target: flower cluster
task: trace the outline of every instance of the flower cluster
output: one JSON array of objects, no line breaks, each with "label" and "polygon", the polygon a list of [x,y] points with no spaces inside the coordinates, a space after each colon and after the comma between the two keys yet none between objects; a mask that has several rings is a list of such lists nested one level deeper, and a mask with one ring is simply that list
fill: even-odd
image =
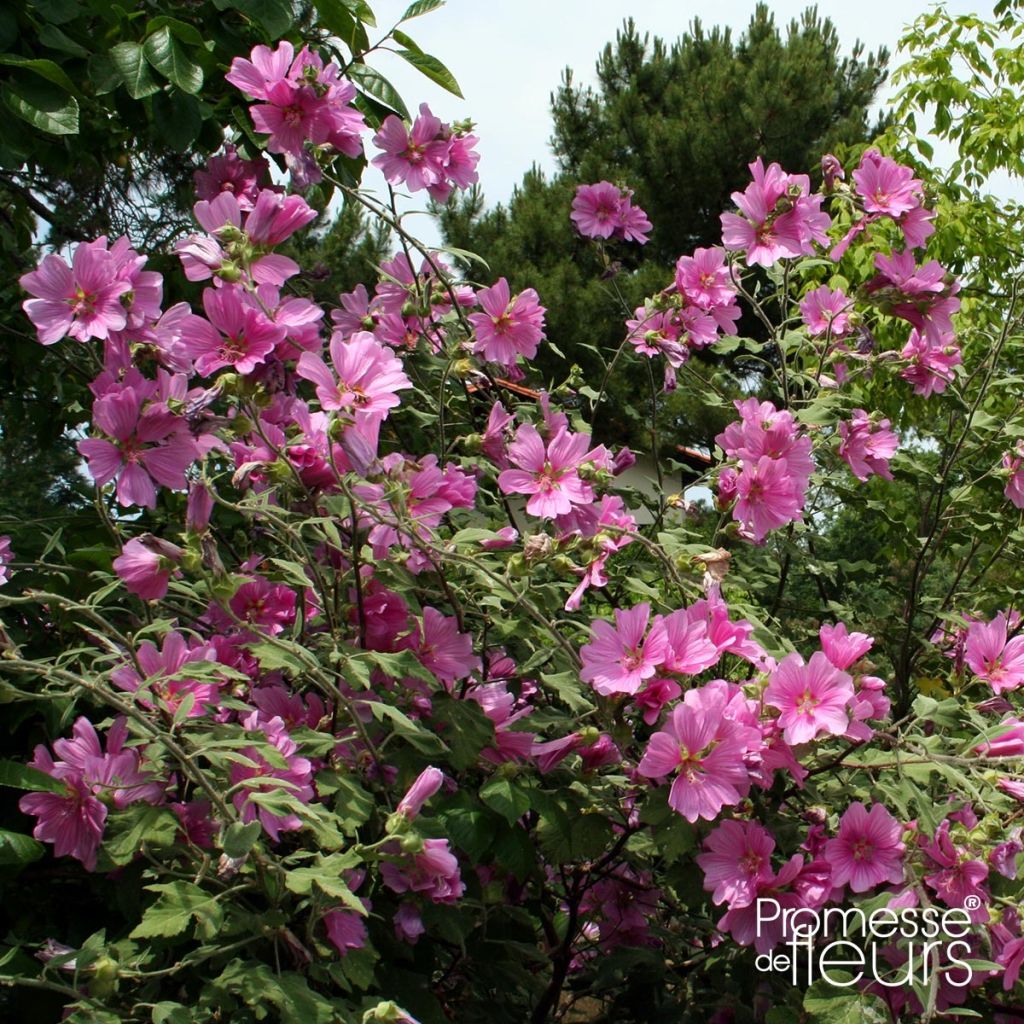
[{"label": "flower cluster", "polygon": [[619,239],[645,244],[648,240],[647,233],[653,228],[644,210],[632,203],[633,190],[621,188],[607,181],[602,181],[595,184],[577,186],[572,205],[571,218],[580,234],[587,238],[600,239]]}]

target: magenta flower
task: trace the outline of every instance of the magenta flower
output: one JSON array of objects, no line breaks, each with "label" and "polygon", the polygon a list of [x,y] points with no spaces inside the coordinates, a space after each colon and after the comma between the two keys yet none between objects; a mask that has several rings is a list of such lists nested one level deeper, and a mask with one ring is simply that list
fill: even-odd
[{"label": "magenta flower", "polygon": [[193,178],[197,197],[201,200],[212,200],[225,191],[234,195],[241,209],[248,210],[253,206],[261,183],[269,176],[269,165],[266,159],[248,160],[240,158],[234,145],[227,144],[222,155],[218,154],[209,158],[205,168],[194,172]]},{"label": "magenta flower", "polygon": [[666,636],[667,645],[661,671],[678,674],[695,675],[716,664],[720,658],[720,651],[708,634],[708,623],[702,618],[695,618],[688,609],[679,609],[660,620]]},{"label": "magenta flower", "polygon": [[1004,453],[1002,460],[1002,467],[1007,475],[1007,480],[1004,490],[1004,495],[1017,509],[1024,509],[1024,443],[1018,442],[1016,448],[1012,451]]},{"label": "magenta flower", "polygon": [[487,360],[508,366],[514,364],[519,355],[531,360],[536,354],[538,345],[544,336],[545,308],[539,304],[536,291],[530,287],[511,299],[507,280],[503,276],[496,284],[477,293],[477,300],[484,312],[469,314],[468,319],[476,333],[472,351]]},{"label": "magenta flower", "polygon": [[750,791],[751,779],[743,757],[747,751],[760,745],[760,730],[735,717],[730,709],[731,701],[721,689],[711,685],[687,693],[688,700],[674,708],[663,729],[652,736],[637,771],[645,777],[659,779],[675,775],[668,798],[669,805],[692,823],[699,818],[714,820],[724,806],[735,805]]},{"label": "magenta flower", "polygon": [[895,453],[899,444],[898,436],[890,429],[890,420],[883,418],[874,424],[865,410],[855,409],[850,422],[840,422],[838,429],[841,439],[839,450],[840,457],[846,462],[857,479],[865,482],[873,473],[891,481],[892,475],[889,469],[889,461]]},{"label": "magenta flower", "polygon": [[392,848],[390,843],[383,849],[397,860],[388,860],[381,863],[380,872],[384,884],[393,891],[400,894],[409,892],[420,893],[432,902],[443,904],[456,903],[466,889],[461,879],[458,862],[455,856],[451,853],[447,839],[426,839],[420,852],[411,855],[402,853],[396,842]]},{"label": "magenta flower", "polygon": [[44,257],[36,270],[23,274],[18,283],[34,297],[23,302],[23,309],[36,328],[39,342],[50,346],[66,336],[84,342],[92,338],[106,339],[111,332],[124,329],[128,321],[122,297],[131,290],[131,282],[120,274],[116,259],[107,250],[106,237],[91,242],[78,244],[74,250],[71,267],[58,256],[51,254]]},{"label": "magenta flower", "polygon": [[109,805],[119,809],[140,800],[156,805],[164,802],[164,785],[143,772],[138,748],[125,748],[127,730],[125,718],[118,718],[108,732],[105,751],[93,726],[86,718],[80,717],[73,726],[72,739],[58,739],[52,747],[60,760],[55,761],[43,745],[37,746],[31,766],[64,783],[67,787],[65,793],[32,793],[20,798],[19,809],[38,818],[33,834],[38,840],[53,843],[55,856],[71,856],[81,861],[86,870],[94,871]]},{"label": "magenta flower", "polygon": [[756,896],[759,884],[772,878],[771,855],[775,847],[775,841],[767,830],[757,823],[725,820],[705,840],[706,852],[694,858],[704,873],[704,888],[712,893],[713,902],[717,905],[727,901],[730,907],[750,906]]},{"label": "magenta flower", "polygon": [[965,659],[968,666],[977,678],[989,683],[996,694],[1016,689],[1024,682],[1024,635],[1017,635],[1008,640],[1008,627],[1006,615],[1000,612],[990,623],[972,622],[967,630]]},{"label": "magenta flower", "polygon": [[419,115],[408,130],[399,117],[392,115],[386,118],[372,141],[383,152],[372,160],[373,165],[379,168],[388,182],[393,185],[405,184],[412,192],[444,186],[449,145],[444,133],[442,122],[432,114],[427,103],[421,103]]},{"label": "magenta flower", "polygon": [[297,599],[295,591],[282,584],[275,584],[261,576],[255,576],[237,588],[229,603],[230,610],[237,619],[258,630],[277,636],[295,621]]},{"label": "magenta flower", "polygon": [[354,910],[336,909],[324,914],[323,919],[328,938],[343,958],[350,950],[363,948],[369,939],[363,916]]},{"label": "magenta flower", "polygon": [[194,358],[196,371],[206,377],[230,365],[239,374],[250,374],[273,354],[275,348],[286,336],[285,329],[269,320],[263,312],[247,298],[245,293],[238,285],[229,285],[219,288],[206,288],[203,293],[203,306],[209,320],[196,316],[190,320],[190,328],[182,337],[187,353]]},{"label": "magenta flower", "polygon": [[206,714],[209,707],[218,705],[220,685],[215,681],[204,682],[187,676],[184,666],[198,662],[216,662],[215,650],[207,644],[188,640],[173,629],[165,635],[161,649],[148,640],[143,641],[136,652],[135,659],[144,676],[139,674],[133,662],[125,664],[111,672],[111,680],[119,689],[138,694],[139,703],[146,708],[159,707],[173,714],[177,713],[184,700],[191,695],[192,705],[188,717],[198,717]]},{"label": "magenta flower", "polygon": [[[240,752],[249,763],[232,762],[230,773],[230,783],[234,792],[231,800],[245,824],[259,819],[265,832],[275,842],[279,840],[281,832],[300,830],[303,823],[295,813],[276,814],[250,798],[257,793],[270,794],[282,790],[300,803],[309,803],[315,795],[312,784],[312,765],[308,760],[296,754],[298,747],[289,735],[282,720],[277,717],[265,719],[256,710],[241,719],[242,727],[248,732],[262,732],[266,741],[277,750],[275,761],[284,760],[284,768],[271,763],[254,746],[243,747]],[[247,780],[260,780],[248,784]]]},{"label": "magenta flower", "polygon": [[811,338],[826,335],[831,338],[841,338],[849,334],[852,329],[849,316],[852,304],[848,297],[840,290],[833,290],[824,285],[808,293],[800,303],[801,317]]},{"label": "magenta flower", "polygon": [[651,610],[649,604],[642,603],[630,609],[614,609],[615,626],[604,620],[595,620],[591,626],[591,642],[582,647],[580,653],[582,661],[581,680],[591,683],[597,693],[607,696],[618,694],[635,694],[645,681],[654,675],[658,666],[662,664],[668,652],[668,640],[660,616],[647,633]]},{"label": "magenta flower", "polygon": [[807,664],[797,652],[786,656],[772,673],[763,701],[781,712],[779,720],[785,742],[792,745],[808,742],[823,732],[840,736],[850,724],[846,705],[855,696],[851,676],[836,668],[822,652],[815,652]]},{"label": "magenta flower", "polygon": [[398,804],[396,812],[411,820],[417,817],[425,803],[439,791],[444,780],[444,773],[435,767],[428,765],[420,774]]},{"label": "magenta flower", "polygon": [[130,539],[124,546],[121,553],[113,562],[114,571],[123,579],[128,591],[147,601],[158,600],[166,595],[171,574],[175,571],[183,553],[182,548],[149,534],[145,534],[140,537]]},{"label": "magenta flower", "polygon": [[15,556],[11,548],[11,538],[8,534],[0,537],[0,586],[6,584],[10,578],[10,573],[9,566],[12,562]]},{"label": "magenta flower", "polygon": [[93,424],[110,438],[89,438],[78,443],[77,450],[86,458],[89,471],[97,486],[101,487],[117,478],[117,502],[126,507],[134,504],[155,509],[157,484],[181,491],[187,486],[185,472],[199,454],[196,445],[189,435],[184,418],[171,413],[164,401],[146,401],[150,393],[141,385],[122,384],[113,387],[95,401],[93,407]]},{"label": "magenta flower", "polygon": [[578,470],[593,452],[588,450],[591,436],[584,434],[570,434],[564,427],[557,430],[546,445],[535,427],[528,423],[519,427],[514,441],[508,447],[508,460],[514,468],[504,470],[497,478],[502,492],[531,495],[526,507],[528,513],[543,518],[552,518],[568,514],[574,506],[589,505],[595,500],[592,488],[579,477]]},{"label": "magenta flower", "polygon": [[390,349],[378,343],[369,333],[357,332],[346,343],[338,333],[332,336],[329,348],[334,374],[321,357],[307,351],[299,357],[296,368],[297,375],[314,383],[323,410],[344,410],[354,417],[357,423],[383,420],[400,402],[397,392],[412,386],[399,360]]},{"label": "magenta flower", "polygon": [[914,328],[900,355],[908,364],[899,376],[913,384],[915,394],[926,398],[934,394],[942,394],[954,377],[954,368],[962,363],[961,351],[956,344],[951,342],[940,346],[933,345]]},{"label": "magenta flower", "polygon": [[843,622],[834,625],[824,624],[820,627],[819,634],[822,650],[833,666],[841,671],[847,670],[867,654],[874,642],[872,638],[866,634],[858,632],[850,633]]},{"label": "magenta flower", "polygon": [[802,490],[788,471],[784,461],[763,456],[751,465],[745,464],[736,480],[736,502],[733,508],[733,518],[742,523],[750,530],[755,542],[761,542],[768,532],[786,524],[800,519],[804,501]]},{"label": "magenta flower", "polygon": [[724,250],[720,247],[696,249],[692,256],[682,256],[677,260],[675,274],[675,288],[691,304],[705,310],[733,305],[737,294],[725,256]]},{"label": "magenta flower", "polygon": [[643,210],[632,205],[632,191],[617,187],[606,180],[595,184],[578,186],[572,204],[571,218],[581,235],[591,238],[607,239],[614,237],[643,244],[648,240],[646,234],[652,226]]},{"label": "magenta flower", "polygon": [[904,878],[903,855],[905,847],[901,840],[902,828],[884,806],[875,802],[869,812],[860,801],[850,805],[842,817],[838,835],[825,844],[825,858],[832,866],[832,884],[837,887],[849,884],[852,892],[863,893],[883,883],[899,884]]},{"label": "magenta flower", "polygon": [[856,193],[862,198],[864,207],[868,213],[881,214],[897,218],[919,206],[923,195],[923,182],[913,177],[912,169],[880,154],[877,150],[869,149],[864,154],[859,166],[852,175]]}]

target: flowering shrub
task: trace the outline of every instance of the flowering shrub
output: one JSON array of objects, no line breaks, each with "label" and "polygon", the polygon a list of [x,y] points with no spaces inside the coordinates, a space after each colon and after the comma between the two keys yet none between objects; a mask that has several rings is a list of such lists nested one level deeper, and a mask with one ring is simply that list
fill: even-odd
[{"label": "flowering shrub", "polygon": [[[1021,453],[994,429],[993,380],[1020,391],[1011,367],[1022,342],[1013,304],[998,338],[956,338],[959,282],[924,252],[936,217],[913,170],[871,148],[849,167],[826,155],[822,186],[759,159],[722,220],[722,245],[681,255],[663,290],[623,316],[622,353],[661,364],[668,390],[698,352],[747,355],[746,383],[701,482],[717,509],[668,493],[669,450],[652,430],[654,488],[635,485],[638,455],[598,442],[602,391],[571,380],[545,391],[529,365],[545,338],[545,295],[473,278],[412,238],[395,206],[359,191],[351,170],[371,160],[391,183],[441,199],[475,181],[478,156],[470,126],[362,113],[343,68],[286,42],[236,58],[227,77],[251,102],[252,128],[290,173],[291,193],[277,185],[245,132],[197,175],[196,231],[174,246],[194,298],[164,308],[162,279],[126,239],[85,241],[21,277],[25,312],[43,345],[59,345],[92,374],[88,436],[77,445],[113,546],[93,569],[62,563],[59,537],[33,565],[0,540],[6,700],[35,710],[36,751],[1,767],[0,783],[20,789],[21,832],[1,832],[3,859],[23,870],[13,923],[0,948],[0,983],[48,993],[71,1021],[462,1021],[809,1021],[929,1019],[962,1007],[985,1019],[1013,1019],[1024,948],[1017,876],[1024,726],[1014,694],[1024,683],[1020,613],[978,588],[1018,521]],[[813,560],[833,501],[874,508],[921,463],[940,484],[925,515],[901,621],[880,642],[823,591],[813,619],[778,614],[793,560]],[[300,268],[277,248],[317,218],[328,185],[390,225],[400,246],[371,294],[361,286],[328,311],[289,287]],[[642,244],[653,227],[626,187],[582,184],[567,215],[596,245]],[[103,920],[26,913],[44,852],[70,891],[101,902]],[[964,520],[983,498],[1004,535],[964,542]],[[924,572],[941,556],[950,569],[939,596],[923,590]],[[916,421],[898,414],[914,395],[929,402]],[[924,425],[942,420],[949,436],[935,442]]]}]

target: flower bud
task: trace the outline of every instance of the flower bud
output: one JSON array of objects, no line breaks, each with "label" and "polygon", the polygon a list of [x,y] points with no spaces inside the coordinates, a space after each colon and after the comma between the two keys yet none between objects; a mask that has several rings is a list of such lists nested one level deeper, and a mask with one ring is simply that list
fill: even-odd
[{"label": "flower bud", "polygon": [[410,821],[416,818],[424,805],[431,797],[437,793],[443,783],[444,775],[437,767],[429,766],[422,771],[400,802],[396,812],[403,815]]}]

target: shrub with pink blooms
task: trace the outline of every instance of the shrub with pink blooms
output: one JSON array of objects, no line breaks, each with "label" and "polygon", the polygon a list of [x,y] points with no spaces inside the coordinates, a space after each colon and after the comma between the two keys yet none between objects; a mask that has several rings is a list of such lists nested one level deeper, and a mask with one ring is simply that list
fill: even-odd
[{"label": "shrub with pink blooms", "polygon": [[[474,184],[487,141],[422,104],[414,117],[363,56],[298,38],[236,56],[225,76],[239,91],[224,150],[196,174],[195,224],[165,254],[147,254],[131,239],[85,238],[21,276],[26,327],[89,382],[76,440],[103,539],[86,545],[44,524],[0,537],[0,694],[15,756],[0,762],[0,877],[9,918],[0,941],[0,1016],[44,999],[36,1017],[85,1024],[598,1022],[803,1022],[1020,1019],[1024,949],[1021,804],[1024,800],[1024,579],[1019,571],[1024,500],[1024,332],[1016,289],[979,305],[969,250],[946,255],[942,211],[930,205],[929,171],[876,148],[825,157],[822,173],[755,158],[710,243],[679,254],[643,304],[621,302],[622,336],[602,381],[544,380],[534,366],[559,296],[512,284],[459,252],[436,252],[408,231],[395,189],[442,201]],[[292,255],[332,198],[361,206],[395,244],[375,283],[318,304]],[[563,212],[587,246],[642,244],[653,227],[627,183],[581,183]],[[618,448],[602,419],[608,378],[629,359],[651,371],[649,450]],[[659,403],[698,362],[708,371],[707,404],[727,417],[702,450],[682,449],[659,426]],[[451,75],[399,30],[390,36],[435,83]],[[359,175],[371,163],[385,175],[387,196],[364,191]]]}]

